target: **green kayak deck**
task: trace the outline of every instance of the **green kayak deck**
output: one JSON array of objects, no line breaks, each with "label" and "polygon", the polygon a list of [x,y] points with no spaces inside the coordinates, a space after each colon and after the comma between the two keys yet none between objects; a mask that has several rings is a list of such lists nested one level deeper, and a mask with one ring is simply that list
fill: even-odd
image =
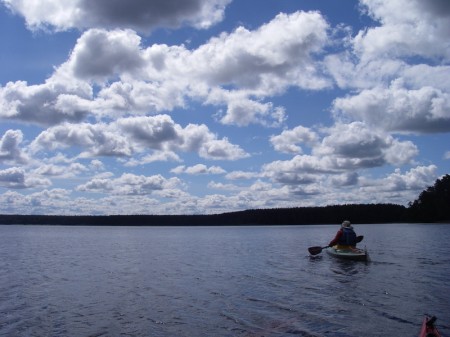
[{"label": "green kayak deck", "polygon": [[334,247],[330,247],[326,249],[326,252],[330,255],[337,258],[348,260],[363,261],[367,261],[368,259],[368,254],[367,250],[363,249],[356,248],[344,249],[337,249]]}]

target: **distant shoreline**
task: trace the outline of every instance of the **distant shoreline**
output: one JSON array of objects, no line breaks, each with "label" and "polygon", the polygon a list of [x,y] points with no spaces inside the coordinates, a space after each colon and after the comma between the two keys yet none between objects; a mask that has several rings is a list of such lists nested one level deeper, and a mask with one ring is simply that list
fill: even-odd
[{"label": "distant shoreline", "polygon": [[[355,204],[350,205],[339,205],[315,207],[280,208],[247,210],[217,214],[195,215],[34,215],[0,214],[0,224],[5,225],[19,224],[26,225],[59,225],[80,226],[84,225],[107,226],[225,226],[278,225],[303,225],[326,224],[335,224],[347,219],[354,223],[392,223],[429,222],[421,220],[414,219],[405,206],[390,204]],[[450,223],[445,220],[441,223]]]}]

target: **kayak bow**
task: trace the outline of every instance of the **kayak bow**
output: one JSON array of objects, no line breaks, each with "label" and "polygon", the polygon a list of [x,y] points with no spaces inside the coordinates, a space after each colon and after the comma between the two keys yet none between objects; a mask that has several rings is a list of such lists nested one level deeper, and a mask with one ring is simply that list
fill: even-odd
[{"label": "kayak bow", "polygon": [[333,247],[328,247],[326,250],[327,253],[332,256],[337,258],[349,260],[363,261],[367,261],[368,259],[368,254],[367,250],[363,250],[358,248],[350,248],[340,249],[335,246]]},{"label": "kayak bow", "polygon": [[436,320],[436,316],[428,317],[426,314],[423,320],[421,330],[419,336],[420,337],[441,337],[441,336],[438,330],[435,326],[434,324]]}]

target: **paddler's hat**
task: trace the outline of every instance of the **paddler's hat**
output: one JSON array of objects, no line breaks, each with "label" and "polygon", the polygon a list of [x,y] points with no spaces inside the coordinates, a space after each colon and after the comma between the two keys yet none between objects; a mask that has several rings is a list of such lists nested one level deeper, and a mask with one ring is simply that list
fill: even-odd
[{"label": "paddler's hat", "polygon": [[351,227],[351,225],[350,221],[346,220],[344,222],[343,220],[342,227]]}]

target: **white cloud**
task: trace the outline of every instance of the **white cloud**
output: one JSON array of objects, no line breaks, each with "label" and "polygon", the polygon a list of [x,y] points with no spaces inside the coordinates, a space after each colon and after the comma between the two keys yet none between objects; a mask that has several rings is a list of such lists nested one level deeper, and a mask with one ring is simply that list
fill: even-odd
[{"label": "white cloud", "polygon": [[320,74],[320,69],[312,57],[315,53],[320,53],[328,41],[327,31],[328,25],[324,18],[317,12],[296,12],[288,15],[281,13],[268,23],[253,31],[240,27],[230,34],[223,34],[213,39],[193,52],[192,56],[198,66],[197,74],[208,80],[212,86],[223,85],[233,85],[251,90],[256,94],[262,94],[266,91],[273,92],[278,92],[287,85],[294,85],[302,88],[321,89],[330,85]]},{"label": "white cloud", "polygon": [[156,162],[162,162],[173,161],[178,162],[182,161],[179,155],[178,156],[175,152],[169,151],[160,151],[156,150],[151,153],[152,154],[145,155],[140,158],[131,158],[130,160],[126,161],[124,165],[130,167],[131,167],[148,164]]},{"label": "white cloud", "polygon": [[[52,125],[66,121],[79,122],[91,116],[101,119],[140,114],[153,113],[185,106],[186,99],[193,99],[208,104],[227,106],[226,113],[221,119],[222,123],[243,126],[255,123],[271,126],[280,126],[285,120],[285,109],[261,100],[283,92],[290,87],[317,90],[332,86],[330,81],[322,74],[321,63],[314,57],[321,54],[328,41],[328,24],[318,12],[296,12],[291,14],[280,14],[271,21],[252,31],[240,27],[230,34],[224,33],[193,50],[189,50],[184,46],[153,45],[146,48],[142,43],[141,37],[131,30],[123,29],[106,30],[102,29],[92,29],[84,32],[78,40],[67,61],[59,66],[45,84],[28,86],[26,82],[7,83],[6,87],[0,87],[0,117],[48,125]],[[93,84],[101,85],[99,91],[94,89]]]},{"label": "white cloud", "polygon": [[393,82],[389,88],[378,87],[371,89],[364,90],[356,95],[344,98],[338,98],[334,101],[333,106],[335,114],[339,119],[341,113],[344,118],[348,116],[357,120],[361,120],[373,126],[378,127],[391,132],[446,132],[450,131],[450,95],[446,92],[430,87],[423,87],[419,89],[408,90],[402,81],[398,80]]},{"label": "white cloud", "polygon": [[328,156],[332,158],[333,165],[335,169],[352,168],[377,167],[388,163],[396,165],[408,164],[418,153],[417,147],[411,141],[404,141],[402,142],[383,132],[371,129],[365,124],[361,122],[354,122],[349,124],[343,124],[339,123],[326,131],[330,134],[325,137],[320,145],[313,149],[314,154],[318,156]]},{"label": "white cloud", "polygon": [[229,180],[233,180],[246,179],[244,180],[256,178],[260,176],[260,173],[247,171],[234,171],[227,174],[226,174],[225,178]]},{"label": "white cloud", "polygon": [[209,182],[207,185],[208,188],[213,189],[227,191],[236,191],[242,189],[237,186],[232,184],[226,184],[219,182]]},{"label": "white cloud", "polygon": [[298,126],[290,130],[285,130],[279,135],[274,135],[270,137],[270,141],[276,151],[287,153],[300,154],[303,152],[302,148],[298,145],[303,143],[310,146],[314,144],[317,140],[317,136],[315,132],[314,132],[309,129],[302,126]]},{"label": "white cloud", "polygon": [[149,82],[132,78],[121,81],[114,82],[110,86],[106,86],[101,89],[93,101],[80,100],[74,103],[81,105],[88,105],[95,116],[100,119],[107,118],[121,117],[128,114],[135,115],[141,115],[152,114],[164,111],[170,111],[178,107],[185,108],[185,95],[188,91],[186,80],[182,79],[182,75],[179,80],[167,78],[163,80],[159,81],[154,80]]},{"label": "white cloud", "polygon": [[354,88],[361,89],[370,88],[392,80],[400,76],[409,66],[403,60],[384,58],[383,57],[363,62],[351,52],[347,51],[340,54],[335,54],[327,55],[324,60],[327,70],[334,80],[338,87],[345,89]]},{"label": "white cloud", "polygon": [[222,20],[225,8],[232,0],[185,0],[181,2],[176,0],[155,0],[149,1],[141,0],[131,3],[119,0],[98,0],[94,3],[87,0],[72,1],[68,0],[43,0],[38,3],[32,0],[2,0],[10,9],[24,16],[27,24],[31,29],[46,29],[51,28],[58,31],[74,28],[82,29],[94,27],[100,27],[108,29],[119,27],[124,28],[130,28],[144,33],[148,33],[159,27],[177,28],[183,25],[191,25],[197,28],[207,28]]},{"label": "white cloud", "polygon": [[228,138],[224,138],[222,139],[212,139],[208,141],[201,145],[199,152],[200,157],[207,159],[220,160],[236,160],[251,156],[243,150],[240,146],[232,144],[228,141]]},{"label": "white cloud", "polygon": [[23,135],[22,131],[18,130],[7,130],[0,140],[0,162],[5,163],[19,164],[23,164],[29,161],[29,159],[20,146],[23,140]]},{"label": "white cloud", "polygon": [[72,207],[75,201],[69,199],[70,193],[69,191],[62,189],[55,189],[49,190],[45,189],[41,191],[27,195],[23,195],[15,191],[8,191],[1,195],[0,196],[0,211],[5,214],[58,214],[56,215],[66,214],[66,211]]},{"label": "white cloud", "polygon": [[345,172],[347,173],[340,174],[332,177],[330,181],[332,185],[338,188],[340,188],[346,186],[355,186],[358,184],[359,180],[359,176],[357,172]]},{"label": "white cloud", "polygon": [[120,75],[131,74],[140,70],[144,65],[144,60],[141,54],[141,39],[134,31],[128,30],[118,30],[108,31],[96,29],[91,29],[83,34],[78,40],[76,45],[71,54],[70,58],[65,66],[69,67],[76,78],[89,80],[96,80],[100,83],[109,78],[115,75]]},{"label": "white cloud", "polygon": [[251,124],[259,124],[270,127],[279,127],[285,122],[286,118],[284,107],[274,107],[271,102],[264,103],[248,98],[248,94],[243,91],[230,91],[218,89],[211,91],[206,102],[218,105],[226,104],[227,108],[224,114],[222,113],[218,114],[220,121],[224,124],[242,126],[247,126]]},{"label": "white cloud", "polygon": [[172,143],[178,143],[182,130],[181,126],[175,124],[171,117],[167,115],[155,115],[157,116],[145,117],[141,117],[121,118],[112,124],[119,129],[121,134],[125,134],[129,140],[130,139],[137,143],[147,148],[159,150],[166,150],[170,148]]},{"label": "white cloud", "polygon": [[387,137],[386,139],[388,147],[384,151],[384,155],[387,163],[388,163],[397,167],[407,164],[412,164],[414,159],[419,153],[417,146],[413,142],[409,141],[400,141],[397,139],[391,137]]},{"label": "white cloud", "polygon": [[[80,157],[107,156],[131,156],[142,151],[155,150],[156,157],[145,157],[141,162],[150,162],[157,159],[162,160],[172,159],[180,160],[174,151],[196,152],[202,158],[218,160],[235,160],[249,156],[246,152],[237,145],[230,143],[227,138],[219,139],[204,125],[190,124],[184,128],[177,124],[167,115],[158,115],[156,116],[122,118],[110,124],[71,124],[65,123],[45,130],[31,143],[30,148],[35,152],[53,150],[72,147],[81,149]],[[131,166],[137,162],[130,162]],[[161,156],[162,151],[165,155]]]},{"label": "white cloud", "polygon": [[17,167],[12,167],[4,170],[0,170],[0,186],[10,189],[22,189],[26,188],[47,187],[51,185],[50,180],[45,178],[41,178],[35,175],[27,173],[23,168]]},{"label": "white cloud", "polygon": [[87,116],[88,112],[83,106],[74,107],[72,109],[62,108],[59,99],[72,95],[78,98],[86,99],[91,96],[91,88],[87,85],[78,81],[74,80],[70,83],[65,83],[54,78],[48,80],[45,84],[28,86],[25,81],[9,82],[3,87],[0,86],[0,117],[2,118],[35,123],[45,125],[51,125],[65,121],[80,121]]},{"label": "white cloud", "polygon": [[290,160],[283,161],[279,160],[264,165],[262,169],[264,176],[272,180],[272,181],[280,183],[284,185],[309,185],[315,183],[318,179],[317,174],[324,173],[333,173],[337,170],[333,169],[329,158],[318,158],[307,155],[298,155]]},{"label": "white cloud", "polygon": [[448,23],[450,14],[448,1],[442,0],[423,1],[419,0],[392,0],[388,1],[370,0],[360,0],[366,7],[368,14],[381,23],[379,27],[373,27],[359,33],[354,40],[354,46],[356,51],[361,54],[362,59],[373,59],[385,54],[392,57],[419,56],[433,59],[438,58],[450,59],[450,42],[448,38],[450,31]]},{"label": "white cloud", "polygon": [[103,171],[105,168],[104,163],[97,159],[95,159],[90,162],[90,168],[94,170],[95,171]]},{"label": "white cloud", "polygon": [[[416,166],[430,161],[414,143],[408,139],[410,133],[449,132],[450,128],[449,6],[447,0],[361,0],[362,7],[376,23],[352,35],[350,27],[332,27],[320,12],[296,12],[278,15],[261,26],[249,28],[232,23],[236,28],[201,41],[204,36],[190,29],[188,35],[165,31],[160,36],[171,35],[176,42],[192,37],[193,44],[168,45],[163,42],[147,45],[152,39],[144,39],[139,34],[150,33],[159,27],[173,28],[188,25],[204,29],[220,21],[230,0],[188,0],[181,3],[174,0],[136,1],[132,4],[117,0],[65,1],[0,0],[6,6],[23,16],[31,29],[62,30],[77,28],[83,30],[67,58],[43,83],[31,85],[24,81],[6,82],[0,86],[0,118],[8,124],[0,141],[0,186],[7,189],[45,188],[42,192],[23,195],[9,191],[0,195],[0,213],[15,209],[25,214],[31,212],[51,213],[53,209],[74,214],[147,213],[150,206],[154,213],[202,213],[243,209],[355,202],[404,202],[413,198],[436,178],[437,166]],[[347,92],[332,103],[331,109],[320,107],[322,114],[332,111],[334,120],[329,125],[295,126],[309,122],[309,116],[296,116],[291,107],[298,102],[301,112],[303,95],[325,90],[328,96]],[[194,156],[201,161],[196,165],[180,165],[171,170],[164,164],[164,173],[183,174],[183,179],[192,179],[189,175],[217,175],[206,187],[224,192],[202,196],[190,195],[181,179],[157,175],[160,162],[191,163]],[[68,189],[45,189],[62,178],[72,178],[67,184],[79,184],[75,198]],[[260,167],[261,162],[237,160],[250,157],[247,150],[261,155],[254,158],[261,160],[283,153],[284,160],[274,160]],[[219,166],[203,163],[202,159],[236,161],[228,164],[229,173]],[[301,91],[300,96],[283,107],[284,94],[294,97],[296,89]],[[283,128],[269,136],[261,127]],[[208,122],[227,124],[216,131]],[[28,124],[21,130],[6,130],[21,123]],[[36,127],[44,127],[36,138],[24,130],[38,132]],[[133,167],[134,174],[121,174],[124,167]],[[396,170],[380,179],[379,174],[387,169]],[[238,183],[225,184],[219,176]],[[171,112],[186,124],[176,123]],[[372,168],[377,168],[378,177],[372,177]],[[201,116],[207,110],[213,118]],[[189,124],[190,112],[196,119]]]},{"label": "white cloud", "polygon": [[44,164],[35,169],[33,172],[34,173],[40,176],[52,177],[67,178],[74,177],[86,173],[89,169],[85,166],[79,163],[72,163],[66,166],[51,164]]},{"label": "white cloud", "polygon": [[417,65],[412,65],[405,67],[401,73],[401,77],[407,87],[418,90],[424,87],[431,87],[439,91],[448,92],[448,88],[450,88],[450,65],[435,65],[419,64]]},{"label": "white cloud", "polygon": [[219,139],[211,133],[206,125],[199,125],[189,124],[183,129],[180,128],[180,143],[175,146],[184,151],[194,151],[198,152],[199,156],[206,159],[227,160],[236,160],[250,156],[245,151],[238,146],[230,143],[227,138]]},{"label": "white cloud", "polygon": [[163,190],[169,188],[173,188],[181,184],[180,180],[176,178],[167,179],[159,175],[147,176],[125,173],[120,177],[115,179],[101,178],[95,178],[89,181],[85,184],[80,185],[76,188],[79,191],[97,193],[103,193],[117,195],[144,195],[153,193],[154,191]]},{"label": "white cloud", "polygon": [[54,150],[62,148],[67,148],[74,147],[87,150],[81,153],[81,156],[128,156],[132,154],[133,150],[126,138],[116,132],[109,130],[107,125],[103,124],[71,124],[65,123],[48,129],[40,133],[31,144],[30,147],[34,152],[45,150]]},{"label": "white cloud", "polygon": [[333,102],[333,108],[336,118],[341,121],[363,121],[372,126],[389,132],[422,133],[446,132],[450,130],[450,98],[448,94],[450,71],[448,64],[450,57],[449,25],[450,13],[448,1],[444,0],[421,1],[417,0],[394,0],[390,1],[368,0],[360,0],[363,10],[380,25],[366,28],[350,39],[353,49],[338,54],[326,56],[324,63],[339,87],[358,89],[346,97],[338,98]]},{"label": "white cloud", "polygon": [[[291,185],[308,185],[318,181],[321,174],[347,174],[356,170],[368,168],[381,167],[387,164],[402,165],[410,163],[418,153],[417,147],[411,141],[400,141],[385,133],[368,128],[364,123],[358,122],[347,124],[337,124],[330,128],[322,130],[327,134],[312,150],[312,155],[297,155],[289,160],[278,160],[264,165],[262,171],[265,176],[279,183]],[[352,179],[346,178],[344,182],[340,179],[342,184]]]},{"label": "white cloud", "polygon": [[172,173],[179,174],[184,173],[192,175],[211,174],[223,174],[227,172],[222,168],[218,166],[214,166],[208,167],[206,165],[202,164],[196,164],[196,165],[188,167],[187,167],[183,165],[177,167],[171,170]]},{"label": "white cloud", "polygon": [[419,192],[434,184],[436,177],[436,171],[437,167],[433,164],[428,166],[419,166],[410,170],[403,175],[398,168],[394,173],[390,174],[383,178],[377,180],[365,179],[361,187],[364,193],[377,193],[377,191],[390,192],[410,191]]}]

